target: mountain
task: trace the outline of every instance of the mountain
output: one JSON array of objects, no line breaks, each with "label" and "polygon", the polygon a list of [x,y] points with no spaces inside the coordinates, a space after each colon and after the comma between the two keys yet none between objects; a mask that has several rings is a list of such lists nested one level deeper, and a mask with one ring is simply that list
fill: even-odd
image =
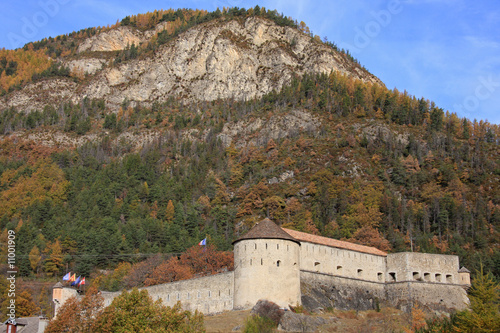
[{"label": "mountain", "polygon": [[461,263],[473,272],[481,267],[500,277],[500,127],[485,121],[461,118],[440,108],[432,101],[387,87],[343,50],[310,34],[305,25],[258,7],[248,10],[234,8],[211,13],[194,10],[169,10],[127,17],[115,26],[91,28],[26,45],[20,50],[0,50],[0,84],[2,91],[0,114],[0,235],[2,245],[7,243],[8,229],[16,232],[16,255],[20,276],[60,276],[67,269],[86,276],[119,266],[116,281],[121,281],[129,265],[157,253],[180,253],[205,238],[219,249],[228,250],[236,237],[267,216],[284,227],[372,246],[388,251],[417,251],[459,255]]},{"label": "mountain", "polygon": [[[48,104],[56,105],[69,100],[76,104],[84,98],[105,100],[107,106],[116,111],[126,98],[133,106],[137,103],[149,107],[155,102],[162,102],[170,96],[181,96],[186,101],[210,101],[229,98],[241,100],[262,96],[274,90],[280,90],[283,85],[290,82],[293,76],[308,73],[328,73],[335,71],[366,81],[382,84],[380,80],[352,60],[347,55],[299,30],[293,26],[281,26],[265,16],[237,16],[220,14],[218,18],[196,25],[172,38],[167,43],[158,45],[159,34],[168,32],[170,22],[160,22],[146,30],[129,25],[115,27],[82,40],[73,54],[57,58],[57,62],[70,70],[74,77],[81,76],[81,80],[57,77],[27,84],[21,89],[5,96],[0,102],[0,109],[11,107],[26,111],[41,110]],[[143,56],[130,56],[131,48],[134,53],[155,43],[155,51]],[[119,50],[129,52],[127,61],[111,61]],[[190,17],[203,17],[199,15]]]}]

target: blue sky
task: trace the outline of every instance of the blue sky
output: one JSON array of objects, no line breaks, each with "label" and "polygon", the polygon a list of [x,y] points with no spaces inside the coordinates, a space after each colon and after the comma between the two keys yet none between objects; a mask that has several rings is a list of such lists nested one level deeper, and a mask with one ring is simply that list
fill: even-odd
[{"label": "blue sky", "polygon": [[314,33],[348,49],[367,69],[380,78],[389,87],[408,92],[418,98],[423,97],[435,101],[437,105],[462,117],[481,119],[500,124],[500,22],[500,3],[496,0],[364,0],[332,0],[328,1],[304,0],[271,0],[267,1],[233,0],[136,1],[132,0],[109,1],[93,0],[25,0],[21,1],[5,1],[0,12],[0,48],[13,48],[22,45],[26,42],[79,30],[83,28],[111,24],[127,15],[141,13],[163,8],[195,8],[213,10],[218,7],[253,7],[257,4],[278,11],[299,21],[304,21]]}]

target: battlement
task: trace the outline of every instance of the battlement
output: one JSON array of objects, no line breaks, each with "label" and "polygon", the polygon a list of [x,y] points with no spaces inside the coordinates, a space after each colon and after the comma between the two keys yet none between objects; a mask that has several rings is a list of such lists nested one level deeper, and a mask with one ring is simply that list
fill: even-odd
[{"label": "battlement", "polygon": [[[234,242],[234,272],[228,272],[201,278],[174,282],[145,288],[154,300],[161,299],[164,304],[171,306],[180,300],[186,310],[198,310],[208,315],[233,309],[249,309],[260,299],[267,299],[285,307],[292,305],[300,305],[304,296],[301,285],[308,284],[330,290],[333,304],[342,308],[362,310],[372,308],[380,301],[408,311],[416,303],[441,311],[462,310],[468,302],[465,287],[470,286],[470,272],[459,265],[458,256],[408,252],[388,254],[375,248],[281,228],[266,218],[256,225],[247,233]],[[72,289],[63,287],[60,283],[54,287],[53,298],[57,308],[77,292]],[[106,306],[120,293],[103,293]]]}]

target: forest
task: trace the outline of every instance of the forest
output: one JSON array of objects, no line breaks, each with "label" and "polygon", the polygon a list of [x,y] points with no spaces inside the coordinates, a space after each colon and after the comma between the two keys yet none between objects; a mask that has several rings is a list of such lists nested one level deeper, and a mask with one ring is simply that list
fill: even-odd
[{"label": "forest", "polygon": [[[231,266],[232,241],[266,216],[284,227],[372,246],[389,252],[414,251],[459,255],[461,264],[475,273],[482,266],[496,278],[500,278],[500,146],[500,127],[483,120],[461,118],[440,108],[431,101],[376,84],[367,83],[333,72],[329,74],[308,74],[296,77],[280,91],[247,101],[227,100],[185,103],[181,97],[172,96],[149,107],[124,100],[118,112],[108,109],[104,100],[82,99],[79,104],[64,103],[28,113],[12,108],[0,112],[0,241],[6,245],[8,230],[15,230],[18,243],[16,249],[19,274],[27,281],[57,281],[68,271],[97,279],[101,288],[109,290],[165,282],[153,279],[172,269],[183,279],[200,273],[186,257],[181,256],[205,238],[218,259],[210,269],[212,273]],[[285,117],[297,110],[307,113],[321,124],[316,128],[291,128],[279,139],[257,133],[241,134],[229,145],[221,137],[225,127],[240,122]],[[20,59],[0,52],[1,83],[5,91],[11,87],[10,78],[24,68]],[[147,27],[157,21],[191,22],[174,10],[156,14],[151,24],[139,16],[126,18],[118,24]],[[72,140],[85,139],[83,144],[45,144],[35,137],[43,133],[54,136],[63,134]],[[69,75],[65,69],[43,62],[47,76]],[[39,59],[44,49],[36,43],[26,48],[34,59]],[[78,33],[45,42],[66,43]],[[155,133],[153,140],[136,141],[143,133]],[[274,13],[274,17],[288,24],[297,24]],[[270,181],[284,174],[293,175],[283,181]],[[128,61],[129,56],[117,53],[118,61]],[[103,270],[114,271],[106,277],[98,277]],[[241,15],[238,8],[223,15]],[[134,276],[140,269],[152,275]],[[26,80],[34,74],[27,66]]]},{"label": "forest", "polygon": [[[136,261],[152,253],[179,253],[206,237],[221,250],[229,250],[237,234],[266,216],[287,227],[378,246],[385,250],[399,251],[410,250],[459,255],[463,264],[473,270],[480,262],[499,277],[498,227],[500,219],[498,188],[499,165],[498,126],[484,121],[460,119],[454,114],[445,113],[431,102],[379,86],[363,83],[335,73],[328,75],[308,75],[297,78],[280,92],[245,102],[226,100],[184,105],[181,99],[172,98],[151,108],[131,107],[126,100],[117,114],[109,112],[102,101],[83,101],[78,105],[67,104],[27,114],[13,109],[2,113],[0,128],[5,134],[20,130],[35,131],[57,130],[76,136],[92,131],[101,133],[98,140],[73,148],[43,146],[14,135],[5,135],[0,144],[0,224],[5,238],[8,229],[15,229],[23,242],[19,249],[19,269],[24,276],[42,273],[60,276],[67,268],[87,275],[95,268],[110,268],[122,261]],[[252,118],[284,115],[298,107],[323,120],[321,127],[315,132],[298,131],[281,140],[268,139],[265,145],[225,146],[218,137],[225,123]],[[136,149],[131,142],[113,140],[123,131],[158,130],[160,136]],[[268,180],[288,170],[295,171],[292,181],[270,184]],[[189,129],[200,129],[206,136],[189,140],[182,133]],[[37,264],[30,263],[30,253],[39,259]],[[352,162],[358,165],[358,172],[352,172]],[[404,141],[398,133],[406,133]]]}]

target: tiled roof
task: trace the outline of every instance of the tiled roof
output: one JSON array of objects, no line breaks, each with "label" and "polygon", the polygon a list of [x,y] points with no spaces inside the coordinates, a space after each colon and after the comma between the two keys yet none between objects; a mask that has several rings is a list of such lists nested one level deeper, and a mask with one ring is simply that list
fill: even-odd
[{"label": "tiled roof", "polygon": [[313,243],[343,249],[355,251],[370,254],[382,256],[387,256],[387,253],[376,248],[333,239],[321,236],[314,235],[306,233],[284,228],[281,229],[283,230],[295,239],[300,241]]},{"label": "tiled roof", "polygon": [[267,218],[257,224],[244,235],[233,242],[233,244],[239,241],[249,239],[283,239],[293,241],[300,245],[300,242],[293,237],[278,226],[273,222]]},{"label": "tiled roof", "polygon": [[[45,327],[45,323],[41,323],[41,321],[40,317],[26,317],[24,318],[16,318],[17,328],[17,332],[20,333],[38,333],[39,331],[39,327],[40,325],[44,325]],[[6,332],[6,326],[7,325],[4,324],[0,325],[0,333],[2,333]]]}]

